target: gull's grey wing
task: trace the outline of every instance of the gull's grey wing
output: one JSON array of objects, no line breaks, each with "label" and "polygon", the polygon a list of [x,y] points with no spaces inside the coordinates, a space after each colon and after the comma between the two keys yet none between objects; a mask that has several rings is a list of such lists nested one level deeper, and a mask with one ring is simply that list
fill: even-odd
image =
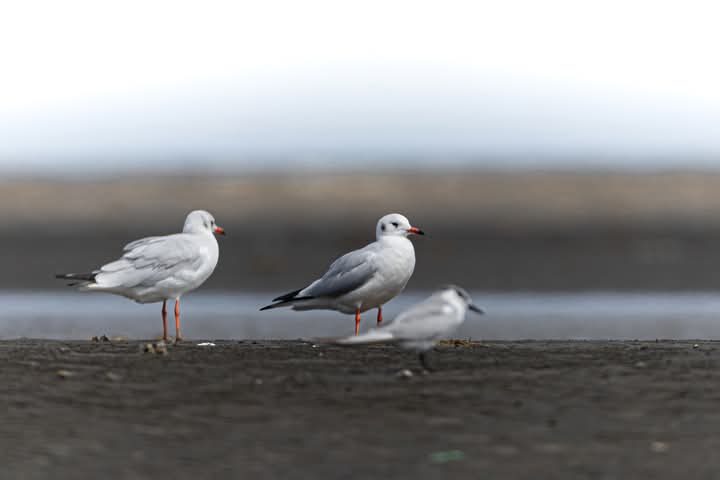
[{"label": "gull's grey wing", "polygon": [[183,269],[196,269],[201,261],[198,245],[182,233],[161,237],[149,237],[132,242],[124,247],[124,254],[120,259],[102,266],[97,273],[95,281],[100,285],[106,287],[125,287],[150,286],[166,278]]},{"label": "gull's grey wing", "polygon": [[151,237],[147,237],[136,240],[127,244],[123,248],[123,252],[129,252],[139,247],[161,242],[165,239],[171,236],[153,236]]},{"label": "gull's grey wing", "polygon": [[402,312],[386,328],[393,333],[394,338],[401,340],[410,340],[436,338],[444,335],[455,329],[462,321],[459,313],[439,296],[434,295]]},{"label": "gull's grey wing", "polygon": [[322,277],[300,292],[300,296],[321,297],[338,297],[358,288],[367,283],[377,272],[377,252],[372,244],[362,249],[350,252],[333,262],[326,273]]}]

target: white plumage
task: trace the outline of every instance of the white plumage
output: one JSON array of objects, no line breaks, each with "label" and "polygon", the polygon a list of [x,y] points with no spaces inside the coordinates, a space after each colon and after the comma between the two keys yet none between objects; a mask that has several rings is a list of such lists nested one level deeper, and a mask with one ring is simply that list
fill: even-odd
[{"label": "white plumage", "polygon": [[468,308],[482,314],[482,310],[474,305],[468,293],[462,288],[455,286],[449,286],[440,290],[421,302],[402,312],[388,325],[371,330],[360,335],[339,339],[334,342],[343,345],[351,345],[375,343],[398,343],[404,348],[415,350],[420,354],[420,359],[424,367],[429,370],[424,353],[434,347],[441,339],[445,338],[457,329],[464,321]]},{"label": "white plumage", "polygon": [[415,254],[413,245],[407,237],[413,234],[424,234],[421,229],[411,226],[407,218],[399,214],[389,214],[379,219],[376,229],[376,241],[361,249],[347,253],[332,263],[326,273],[306,287],[275,298],[272,304],[264,307],[260,310],[289,306],[294,310],[328,309],[356,315],[356,335],[359,329],[360,313],[378,307],[378,325],[382,320],[381,306],[402,292],[413,273],[415,265]]},{"label": "white plumage", "polygon": [[213,272],[218,262],[219,248],[214,233],[224,234],[224,230],[215,224],[215,219],[207,211],[192,211],[186,218],[182,233],[164,236],[148,237],[131,242],[124,247],[122,257],[89,273],[74,273],[58,275],[58,278],[73,280],[70,285],[75,286],[81,291],[105,292],[121,295],[141,303],[163,302],[163,322],[164,338],[167,339],[166,316],[166,300],[176,300],[176,336],[180,338],[179,319],[179,300],[182,295],[197,288],[205,282]]}]

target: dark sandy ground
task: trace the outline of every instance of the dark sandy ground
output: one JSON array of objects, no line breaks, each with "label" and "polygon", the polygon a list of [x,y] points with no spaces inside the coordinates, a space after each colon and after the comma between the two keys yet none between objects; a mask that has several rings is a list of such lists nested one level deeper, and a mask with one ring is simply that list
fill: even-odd
[{"label": "dark sandy ground", "polygon": [[[492,478],[715,478],[720,467],[720,343],[708,342],[563,342],[498,342],[440,346],[431,356],[437,372],[425,375],[418,371],[414,356],[388,345],[354,349],[313,345],[304,341],[218,342],[216,347],[200,347],[192,343],[170,347],[167,355],[141,353],[141,342],[98,343],[18,340],[0,342],[2,433],[0,440],[3,478],[120,478],[124,479],[245,478]],[[407,379],[395,374],[405,366],[416,373]]]}]

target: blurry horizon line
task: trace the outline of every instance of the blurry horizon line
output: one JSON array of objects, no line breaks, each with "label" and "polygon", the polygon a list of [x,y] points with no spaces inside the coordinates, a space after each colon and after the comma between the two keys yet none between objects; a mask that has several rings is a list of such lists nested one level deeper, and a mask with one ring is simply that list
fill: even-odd
[{"label": "blurry horizon line", "polygon": [[413,172],[431,174],[475,172],[480,173],[528,173],[532,172],[625,173],[720,172],[719,156],[714,154],[644,154],[536,154],[532,155],[514,154],[445,154],[431,152],[427,154],[368,153],[364,154],[264,154],[215,156],[198,154],[131,155],[24,156],[16,159],[0,158],[0,173],[12,177],[99,177],[114,175],[129,177],[145,175],[160,176],[205,176],[259,174],[316,174],[325,172],[345,174],[400,173]]}]

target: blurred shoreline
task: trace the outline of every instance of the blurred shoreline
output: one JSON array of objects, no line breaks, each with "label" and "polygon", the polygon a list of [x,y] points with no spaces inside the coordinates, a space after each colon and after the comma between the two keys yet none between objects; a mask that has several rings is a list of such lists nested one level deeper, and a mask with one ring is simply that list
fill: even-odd
[{"label": "blurred shoreline", "polygon": [[221,261],[208,289],[280,291],[298,287],[316,277],[336,256],[373,240],[376,220],[386,212],[401,212],[429,233],[427,237],[414,239],[418,260],[416,273],[407,288],[426,289],[450,281],[483,290],[711,290],[719,286],[720,256],[720,172],[663,172],[650,174],[602,172],[487,172],[415,173],[390,171],[375,175],[342,173],[256,174],[241,176],[121,176],[101,179],[63,180],[13,178],[0,182],[0,258],[6,275],[0,276],[0,288],[60,288],[51,275],[61,271],[90,269],[117,256],[124,244],[138,237],[179,232],[187,211],[200,208],[210,210],[230,234],[221,240]]},{"label": "blurred shoreline", "polygon": [[52,179],[48,178],[8,177],[0,181],[0,228],[7,229],[9,221],[18,221],[28,226],[52,224],[60,229],[66,222],[75,227],[95,228],[99,225],[117,226],[122,219],[134,220],[134,224],[174,224],[173,216],[183,216],[190,209],[204,207],[233,222],[279,215],[292,224],[303,223],[313,218],[355,216],[359,219],[372,219],[389,210],[428,215],[433,221],[447,221],[466,214],[473,223],[480,222],[493,229],[522,229],[572,225],[593,226],[665,226],[706,227],[708,222],[720,229],[720,171],[667,171],[652,173],[549,171],[544,172],[466,171],[454,170],[449,173],[390,171],[377,174],[300,172],[295,174],[265,173],[226,176],[182,175],[118,175],[113,177]]}]

